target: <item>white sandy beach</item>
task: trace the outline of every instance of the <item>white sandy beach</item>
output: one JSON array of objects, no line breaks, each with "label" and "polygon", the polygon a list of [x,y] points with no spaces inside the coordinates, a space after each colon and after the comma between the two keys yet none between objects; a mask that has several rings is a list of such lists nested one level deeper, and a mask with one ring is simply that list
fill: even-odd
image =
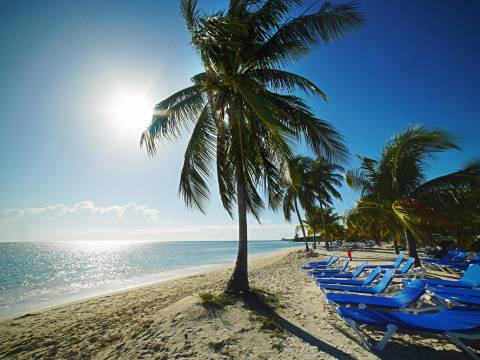
[{"label": "white sandy beach", "polygon": [[[221,310],[215,310],[201,305],[199,293],[209,291],[220,293],[231,271],[227,266],[199,274],[76,302],[6,320],[0,322],[0,358],[29,359],[33,358],[106,359],[329,359],[369,359],[378,357],[362,347],[351,330],[346,326],[324,300],[318,288],[310,278],[298,268],[313,258],[307,259],[304,252],[296,249],[290,249],[252,260],[250,264],[251,285],[278,295],[278,302],[272,305],[272,313],[281,330],[262,330],[259,321],[261,315],[255,307],[250,307],[238,302]],[[462,359],[466,356],[452,345],[440,338],[424,338],[417,335],[396,335],[381,355],[386,359],[402,359],[415,357],[419,359]],[[371,264],[389,261],[395,257],[392,251],[379,249],[366,252],[354,252],[354,264],[367,259]],[[318,255],[327,254],[320,250]]]}]

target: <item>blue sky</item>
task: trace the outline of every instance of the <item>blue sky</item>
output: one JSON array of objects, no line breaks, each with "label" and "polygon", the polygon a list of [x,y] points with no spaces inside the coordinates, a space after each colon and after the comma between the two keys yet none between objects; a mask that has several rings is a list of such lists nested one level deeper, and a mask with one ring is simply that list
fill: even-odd
[{"label": "blue sky", "polygon": [[[206,216],[186,208],[176,192],[186,139],[163,145],[155,158],[150,158],[138,145],[140,132],[148,124],[150,108],[158,101],[189,84],[190,77],[202,69],[191,46],[175,1],[8,1],[3,1],[0,19],[0,210],[0,240],[95,239],[236,239],[236,225],[223,211],[214,188]],[[451,130],[461,138],[462,151],[440,155],[428,174],[433,176],[457,169],[468,160],[480,155],[477,139],[480,129],[478,105],[480,101],[480,29],[477,23],[480,3],[474,0],[456,1],[437,0],[431,1],[359,1],[367,20],[365,27],[344,39],[314,51],[308,58],[290,68],[314,81],[330,97],[327,105],[318,98],[309,99],[318,116],[332,122],[344,136],[351,153],[376,157],[388,137],[412,123],[422,123]],[[265,212],[262,227],[251,221],[250,235],[251,239],[273,239],[293,234],[293,226],[284,223],[281,215]],[[340,211],[352,206],[357,195],[343,188],[344,202],[336,204]],[[200,0],[200,8],[222,8],[226,1]],[[353,157],[349,167],[357,166]]]}]

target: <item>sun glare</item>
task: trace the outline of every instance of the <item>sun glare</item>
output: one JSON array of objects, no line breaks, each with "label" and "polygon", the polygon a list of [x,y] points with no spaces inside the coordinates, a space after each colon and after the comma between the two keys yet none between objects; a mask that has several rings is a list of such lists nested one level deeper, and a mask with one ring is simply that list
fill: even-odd
[{"label": "sun glare", "polygon": [[153,102],[148,100],[144,94],[140,92],[139,93],[124,91],[120,91],[114,95],[107,109],[107,113],[109,124],[114,131],[112,132],[120,138],[129,138],[137,140],[139,139],[141,133],[148,125],[152,115]]}]

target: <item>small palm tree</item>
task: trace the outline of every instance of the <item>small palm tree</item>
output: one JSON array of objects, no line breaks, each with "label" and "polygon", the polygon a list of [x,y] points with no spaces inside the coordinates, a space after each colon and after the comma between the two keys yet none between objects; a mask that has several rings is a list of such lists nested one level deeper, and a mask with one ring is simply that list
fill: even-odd
[{"label": "small palm tree", "polygon": [[309,236],[312,235],[313,237],[313,248],[316,249],[316,234],[319,234],[325,227],[322,214],[319,207],[313,207],[306,212],[306,217],[305,222]]},{"label": "small palm tree", "polygon": [[[321,231],[324,237],[326,244],[340,236],[344,235],[345,230],[342,224],[343,217],[338,214],[331,206],[326,208],[322,208],[321,211],[322,221],[323,225]],[[330,247],[326,245],[327,249]]]},{"label": "small palm tree", "polygon": [[315,194],[319,204],[320,213],[323,225],[323,231],[325,246],[328,250],[329,246],[327,227],[326,225],[324,208],[333,205],[333,199],[341,200],[342,199],[341,195],[336,188],[338,188],[342,186],[344,168],[337,164],[330,162],[323,158],[319,157],[314,162],[312,168],[311,180]]},{"label": "small palm tree", "polygon": [[295,212],[299,224],[299,228],[302,232],[305,244],[306,251],[309,251],[309,248],[307,234],[300,212],[300,207],[304,209],[309,209],[314,207],[315,199],[315,195],[311,185],[311,174],[313,163],[313,159],[306,156],[295,156],[287,162],[284,185],[285,189],[283,199],[283,210],[285,219],[290,222],[291,221],[292,213]]},{"label": "small palm tree", "polygon": [[371,217],[377,217],[390,228],[395,238],[399,239],[403,233],[407,242],[410,256],[415,257],[415,266],[421,266],[416,249],[416,239],[426,240],[431,230],[440,228],[447,229],[452,227],[452,218],[461,214],[470,217],[476,211],[474,206],[469,207],[459,201],[467,193],[478,194],[480,187],[480,162],[474,162],[458,171],[426,181],[425,172],[430,158],[436,153],[459,148],[453,136],[448,132],[441,130],[428,130],[424,126],[416,125],[396,134],[385,146],[379,160],[361,157],[361,168],[347,172],[347,184],[362,194],[355,208],[350,212],[350,216],[361,214]]},{"label": "small palm tree", "polygon": [[[306,4],[299,0],[277,0],[255,1],[230,0],[228,9],[205,15],[197,11],[197,0],[181,0],[181,12],[205,71],[192,77],[193,85],[173,94],[156,105],[151,124],[142,136],[141,142],[151,154],[155,154],[157,142],[177,138],[188,129],[192,131],[185,153],[179,189],[187,205],[203,211],[210,194],[208,180],[215,172],[218,189],[223,206],[232,218],[236,205],[239,225],[239,245],[234,271],[227,285],[227,292],[240,293],[248,290],[247,237],[247,212],[258,218],[260,212],[266,205],[260,194],[264,193],[269,207],[276,209],[283,189],[281,185],[281,167],[292,155],[292,147],[302,139],[315,154],[331,158],[344,158],[347,152],[340,134],[328,123],[316,117],[304,101],[296,95],[300,92],[317,95],[325,99],[325,95],[314,83],[298,75],[282,69],[308,54],[312,48],[339,38],[362,23],[362,16],[354,3],[335,5],[328,3],[318,6],[316,1]],[[303,4],[308,7],[296,17],[288,15]]]},{"label": "small palm tree", "polygon": [[[310,218],[315,215],[314,212],[318,212],[317,216],[324,221],[323,208],[332,204],[334,198],[341,199],[341,196],[335,187],[340,187],[343,175],[337,172],[344,170],[341,166],[330,162],[320,156],[315,160],[307,156],[296,156],[288,161],[286,168],[287,170],[286,175],[285,190],[283,200],[283,206],[284,216],[287,221],[291,221],[292,212],[295,212],[305,241],[306,250],[309,250],[307,239],[307,233],[300,212],[301,208],[305,210],[308,218],[310,213]],[[315,208],[319,203],[319,209]]]}]

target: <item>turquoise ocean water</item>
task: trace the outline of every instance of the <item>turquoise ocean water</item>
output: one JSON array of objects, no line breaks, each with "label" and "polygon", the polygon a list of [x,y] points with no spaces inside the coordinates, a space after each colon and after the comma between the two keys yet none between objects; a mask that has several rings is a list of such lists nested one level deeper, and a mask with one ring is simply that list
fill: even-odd
[{"label": "turquoise ocean water", "polygon": [[[105,241],[49,242],[20,242],[0,243],[0,318],[18,314],[53,305],[157,281],[164,280],[211,268],[216,265],[233,263],[236,255],[237,241],[191,241],[151,242]],[[249,241],[249,255],[257,255],[271,253],[284,248],[300,245],[281,241]]]}]

